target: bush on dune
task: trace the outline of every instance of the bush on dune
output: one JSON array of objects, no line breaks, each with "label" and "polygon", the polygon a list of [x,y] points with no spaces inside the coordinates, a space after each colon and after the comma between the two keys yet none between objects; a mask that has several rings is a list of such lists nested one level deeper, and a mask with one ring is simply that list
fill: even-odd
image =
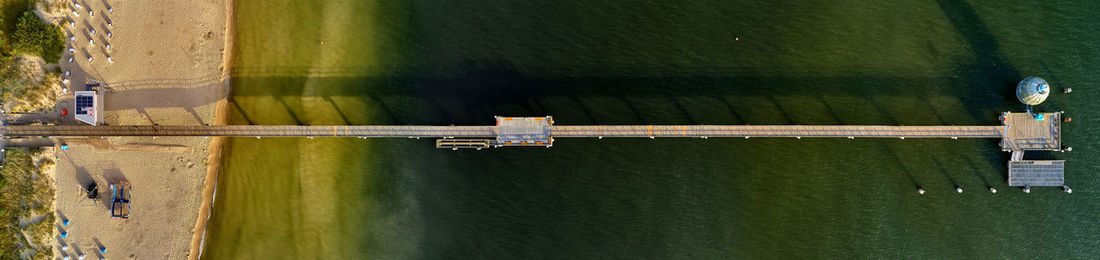
[{"label": "bush on dune", "polygon": [[11,36],[12,41],[11,46],[14,53],[26,54],[39,56],[48,62],[57,62],[64,49],[64,41],[60,29],[56,26],[43,21],[31,11],[26,11],[19,19]]}]

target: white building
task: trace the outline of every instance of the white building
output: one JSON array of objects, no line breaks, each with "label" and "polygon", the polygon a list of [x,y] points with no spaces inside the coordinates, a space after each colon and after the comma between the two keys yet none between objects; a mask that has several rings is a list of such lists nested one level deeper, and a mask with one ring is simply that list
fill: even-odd
[{"label": "white building", "polygon": [[75,91],[74,114],[75,118],[79,121],[93,125],[96,125],[100,117],[100,98],[95,91]]}]

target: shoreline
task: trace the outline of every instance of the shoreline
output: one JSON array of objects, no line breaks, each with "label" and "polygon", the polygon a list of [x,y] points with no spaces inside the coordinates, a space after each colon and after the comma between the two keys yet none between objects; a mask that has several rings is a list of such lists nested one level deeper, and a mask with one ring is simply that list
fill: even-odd
[{"label": "shoreline", "polygon": [[[188,259],[195,260],[200,259],[204,249],[208,222],[213,212],[213,205],[218,182],[218,175],[221,164],[221,154],[224,142],[224,137],[214,137],[208,145],[207,156],[207,173],[203,184],[202,199],[193,233]],[[227,104],[230,87],[230,74],[233,54],[235,26],[233,20],[234,15],[233,0],[225,0],[225,25],[221,73],[221,80],[224,86],[222,96],[215,107],[215,116],[213,125],[224,125],[228,123]]]}]

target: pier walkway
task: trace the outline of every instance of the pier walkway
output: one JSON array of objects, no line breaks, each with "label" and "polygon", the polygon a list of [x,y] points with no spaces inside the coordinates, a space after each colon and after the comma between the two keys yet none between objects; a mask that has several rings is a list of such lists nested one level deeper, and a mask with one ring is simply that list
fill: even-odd
[{"label": "pier walkway", "polygon": [[554,125],[552,117],[496,117],[496,125],[487,126],[347,125],[232,125],[210,126],[160,126],[156,125],[134,126],[82,125],[13,125],[0,127],[0,147],[10,139],[17,140],[21,137],[89,137],[134,136],[273,137],[347,137],[370,138],[437,138],[437,148],[462,149],[479,149],[512,146],[533,146],[552,147],[555,138],[667,138],[671,137],[690,138],[745,138],[762,137],[785,138],[949,138],[1000,138],[1002,150],[1014,152],[1010,165],[1010,186],[1054,186],[1063,184],[1064,163],[1060,161],[1035,161],[1023,160],[1023,151],[1061,151],[1061,113],[1005,113],[1001,115],[1002,126],[897,126],[875,125]]},{"label": "pier walkway", "polygon": [[[495,138],[502,132],[491,126],[334,126],[261,125],[187,126],[112,126],[68,125],[58,126],[36,125],[4,126],[0,132],[7,137],[55,136],[168,136],[277,137],[411,137],[438,138]],[[555,138],[604,137],[793,137],[920,138],[1002,138],[1004,128],[999,126],[859,126],[837,125],[571,125],[567,126],[553,126],[549,128],[550,136]]]}]

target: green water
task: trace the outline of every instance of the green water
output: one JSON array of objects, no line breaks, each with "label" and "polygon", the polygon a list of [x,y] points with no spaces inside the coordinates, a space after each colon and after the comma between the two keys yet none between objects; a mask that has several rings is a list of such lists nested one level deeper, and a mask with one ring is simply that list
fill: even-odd
[{"label": "green water", "polygon": [[[1072,86],[1074,94],[1054,94],[1038,110],[1064,111],[1075,120],[1064,127],[1064,143],[1075,148],[1071,153],[1028,153],[1031,159],[1067,159],[1067,182],[1076,192],[1068,195],[1055,188],[1035,188],[1030,195],[1005,185],[1007,154],[1000,151],[996,140],[648,139],[562,139],[550,149],[437,150],[431,140],[243,138],[228,140],[204,257],[215,259],[423,258],[480,259],[857,258],[1086,258],[1100,254],[1100,200],[1095,130],[1100,124],[1094,74],[1100,67],[1099,3],[1084,1],[970,3],[943,0],[878,3],[863,1],[804,1],[800,3],[705,1],[288,1],[237,0],[235,9],[237,30],[230,117],[234,124],[491,124],[494,116],[554,116],[557,124],[791,124],[996,125],[999,112],[1022,109],[1012,93],[1015,82],[1031,74],[1049,80],[1057,91]],[[918,197],[918,185],[929,192]],[[989,185],[1002,192],[990,195]]]}]

